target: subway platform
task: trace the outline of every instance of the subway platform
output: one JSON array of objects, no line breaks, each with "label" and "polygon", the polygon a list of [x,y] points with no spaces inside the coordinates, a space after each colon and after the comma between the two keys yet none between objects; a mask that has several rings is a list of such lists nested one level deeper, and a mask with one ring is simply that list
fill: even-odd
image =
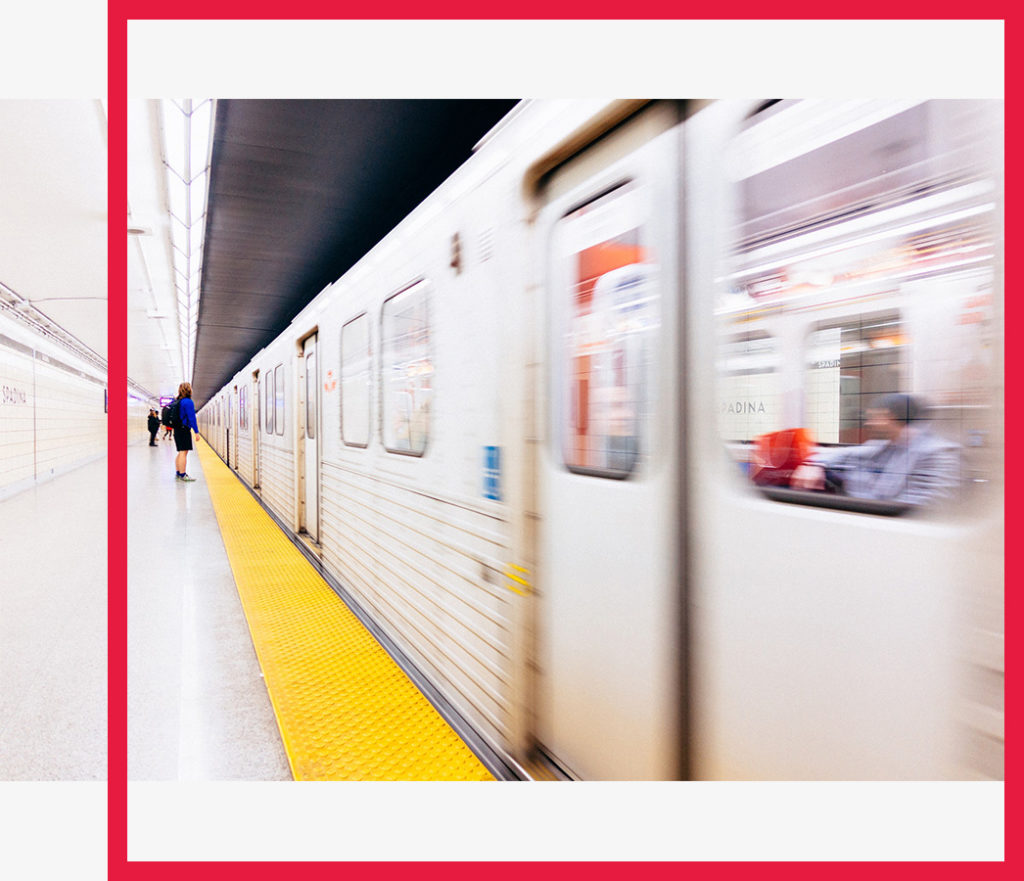
[{"label": "subway platform", "polygon": [[104,781],[107,775],[107,473],[105,456],[0,501],[0,557],[3,561],[3,575],[0,581],[0,781]]},{"label": "subway platform", "polygon": [[192,483],[175,481],[173,442],[162,439],[154,449],[144,441],[128,447],[128,780],[213,780],[489,780],[494,778],[227,467],[200,439],[187,461]]}]

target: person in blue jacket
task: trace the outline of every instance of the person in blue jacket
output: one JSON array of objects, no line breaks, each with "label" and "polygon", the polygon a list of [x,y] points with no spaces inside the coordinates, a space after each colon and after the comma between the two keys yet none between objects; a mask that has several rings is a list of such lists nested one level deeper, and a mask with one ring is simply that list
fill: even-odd
[{"label": "person in blue jacket", "polygon": [[192,399],[192,388],[189,382],[182,382],[179,387],[177,399],[172,407],[177,406],[178,410],[178,423],[173,429],[176,448],[178,452],[176,458],[176,480],[191,482],[196,479],[186,473],[187,452],[193,449],[192,432],[198,437],[198,425],[196,419],[195,409]]}]

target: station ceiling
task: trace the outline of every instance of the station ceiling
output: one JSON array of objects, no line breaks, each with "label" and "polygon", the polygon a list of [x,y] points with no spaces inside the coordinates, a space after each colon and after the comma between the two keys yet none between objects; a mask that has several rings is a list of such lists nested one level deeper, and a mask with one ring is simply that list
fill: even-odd
[{"label": "station ceiling", "polygon": [[0,101],[0,206],[0,282],[102,359],[107,358],[107,123],[105,110],[100,100],[63,99],[59,100],[16,99]]},{"label": "station ceiling", "polygon": [[351,267],[470,156],[474,146],[517,102],[508,100],[230,100],[218,100],[214,126],[193,388],[197,406],[205,402],[260,349],[273,340],[315,295]]}]

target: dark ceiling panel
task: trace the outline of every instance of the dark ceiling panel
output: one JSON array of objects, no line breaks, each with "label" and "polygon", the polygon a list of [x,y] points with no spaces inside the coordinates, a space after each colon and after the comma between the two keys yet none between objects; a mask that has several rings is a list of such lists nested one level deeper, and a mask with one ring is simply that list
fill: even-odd
[{"label": "dark ceiling panel", "polygon": [[193,390],[199,406],[234,375],[254,353],[270,342],[317,293],[341,276],[471,155],[473,145],[516,104],[512,100],[219,100],[215,122]]}]

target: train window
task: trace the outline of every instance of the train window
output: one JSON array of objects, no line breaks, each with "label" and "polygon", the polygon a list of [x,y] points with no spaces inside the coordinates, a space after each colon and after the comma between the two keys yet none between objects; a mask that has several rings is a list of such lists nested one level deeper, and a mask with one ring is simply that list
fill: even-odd
[{"label": "train window", "polygon": [[626,478],[635,470],[645,447],[644,433],[655,398],[654,350],[660,315],[657,269],[645,238],[642,203],[634,186],[626,185],[575,210],[561,219],[555,229],[555,256],[559,274],[562,355],[554,362],[560,371],[557,419],[564,463],[571,471],[609,478]]},{"label": "train window", "polygon": [[284,369],[283,365],[278,365],[274,371],[274,387],[275,391],[274,406],[274,425],[276,434],[283,436],[285,423],[285,382]]},{"label": "train window", "polygon": [[[959,494],[970,482],[985,482],[985,448],[991,433],[996,367],[991,353],[996,180],[985,131],[990,112],[979,102],[864,101],[827,103],[782,101],[761,122],[756,116],[731,145],[725,165],[733,185],[731,268],[716,309],[723,340],[734,340],[737,329],[777,340],[780,419],[743,427],[723,418],[723,440],[741,442],[744,470],[773,499],[872,513],[897,514]],[[720,383],[729,388],[735,351],[719,361]]]},{"label": "train window", "polygon": [[247,389],[244,385],[239,391],[239,426],[240,430],[248,430],[247,396]]},{"label": "train window", "polygon": [[868,440],[869,430],[865,428],[866,414],[873,400],[887,394],[910,390],[906,354],[906,334],[898,313],[888,312],[840,322],[823,322],[818,324],[809,337],[805,357],[804,402],[804,424],[818,443],[839,444],[859,444]]},{"label": "train window", "polygon": [[274,401],[274,393],[275,385],[272,373],[268,373],[265,383],[266,395],[266,413],[265,428],[267,434],[274,434],[274,416],[275,412]]},{"label": "train window", "polygon": [[382,428],[384,445],[387,451],[418,456],[424,453],[428,441],[433,369],[429,348],[428,284],[421,281],[384,301],[382,312],[381,365]]},{"label": "train window", "polygon": [[346,445],[365,448],[369,444],[370,422],[370,370],[371,358],[368,314],[364,313],[344,325],[341,332],[341,428],[342,440]]},{"label": "train window", "polygon": [[305,372],[305,386],[306,394],[305,411],[306,437],[310,439],[316,439],[316,412],[315,408],[317,385],[315,351],[311,351],[306,357]]}]

